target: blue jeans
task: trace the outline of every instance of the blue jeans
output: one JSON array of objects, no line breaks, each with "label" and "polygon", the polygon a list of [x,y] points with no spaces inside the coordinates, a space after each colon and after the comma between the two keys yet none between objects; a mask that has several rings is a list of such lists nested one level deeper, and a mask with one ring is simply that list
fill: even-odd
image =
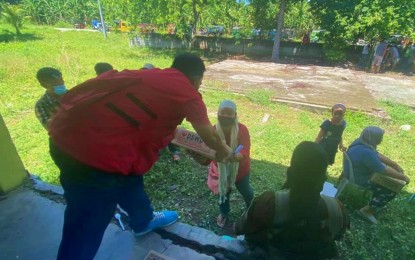
[{"label": "blue jeans", "polygon": [[[251,185],[250,184],[249,177],[250,179],[250,174],[248,174],[248,175],[238,182],[235,183],[235,185],[240,194],[242,195],[245,202],[247,208],[249,207],[254,197],[254,193]],[[223,215],[227,215],[230,211],[230,204],[229,200],[231,192],[231,189],[226,195],[226,199],[224,203],[220,203],[219,205],[220,209],[220,213]]]},{"label": "blue jeans", "polygon": [[57,258],[59,260],[63,259],[92,260],[97,252],[102,240],[104,233],[114,214],[117,203],[129,214],[130,220],[130,227],[136,232],[140,232],[144,230],[153,217],[153,211],[150,200],[144,190],[143,176],[131,175],[127,176],[105,172],[101,170],[90,167],[77,161],[65,154],[50,143],[50,152],[53,159],[60,170],[60,180],[64,191],[64,195],[67,205],[65,209],[63,231],[62,238]]}]

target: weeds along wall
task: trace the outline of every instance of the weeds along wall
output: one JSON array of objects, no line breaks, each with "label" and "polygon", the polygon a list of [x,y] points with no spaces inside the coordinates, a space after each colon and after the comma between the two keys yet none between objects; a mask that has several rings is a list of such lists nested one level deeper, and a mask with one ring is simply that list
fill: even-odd
[{"label": "weeds along wall", "polygon": [[[166,35],[153,33],[151,34],[140,34],[135,36],[130,39],[130,46],[137,47],[146,47],[158,49],[186,49],[192,47],[196,49],[219,53],[236,54],[251,56],[264,56],[271,55],[274,43],[270,40],[254,39],[239,39],[201,36],[197,36],[191,41],[185,38],[181,39],[175,35]],[[280,56],[290,58],[295,57],[299,58],[324,59],[328,51],[332,52],[333,50],[325,48],[322,43],[311,43],[306,46],[302,46],[300,42],[281,42],[280,49]],[[358,59],[359,56],[362,50],[362,46],[349,46],[340,51],[349,59]]]}]

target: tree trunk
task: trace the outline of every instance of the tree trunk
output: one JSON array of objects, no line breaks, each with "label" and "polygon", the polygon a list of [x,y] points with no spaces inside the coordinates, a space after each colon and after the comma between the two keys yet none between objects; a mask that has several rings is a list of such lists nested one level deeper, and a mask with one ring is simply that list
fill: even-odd
[{"label": "tree trunk", "polygon": [[281,0],[280,3],[280,8],[278,18],[277,31],[275,36],[273,50],[272,54],[272,58],[271,58],[273,62],[278,62],[279,60],[279,53],[281,37],[281,32],[283,27],[285,11],[287,3],[288,0]]},{"label": "tree trunk", "polygon": [[191,31],[191,35],[189,47],[192,49],[195,41],[196,32],[197,28],[196,29],[199,18],[199,14],[200,15],[198,11],[197,10],[197,0],[193,0],[192,2],[193,20]]}]

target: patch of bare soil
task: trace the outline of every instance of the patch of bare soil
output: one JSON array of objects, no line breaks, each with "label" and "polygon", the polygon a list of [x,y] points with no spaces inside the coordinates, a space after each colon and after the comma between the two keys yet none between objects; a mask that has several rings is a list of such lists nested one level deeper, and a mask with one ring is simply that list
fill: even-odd
[{"label": "patch of bare soil", "polygon": [[232,58],[208,65],[204,87],[209,88],[219,88],[240,93],[261,89],[274,91],[274,99],[331,107],[335,103],[344,103],[353,110],[362,110],[368,112],[379,111],[378,101],[388,100],[410,106],[415,108],[415,77],[390,72],[381,74],[373,74],[352,69],[352,64],[344,64],[346,68],[322,66],[324,65],[307,64],[310,60],[296,59],[294,64],[289,60],[284,60],[280,63],[274,63],[267,60],[254,61],[242,56],[232,56]]}]

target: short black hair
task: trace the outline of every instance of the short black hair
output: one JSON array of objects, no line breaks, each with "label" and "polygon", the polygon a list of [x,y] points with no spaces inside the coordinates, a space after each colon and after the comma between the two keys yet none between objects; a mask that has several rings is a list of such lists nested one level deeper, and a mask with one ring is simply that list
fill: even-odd
[{"label": "short black hair", "polygon": [[193,80],[198,77],[202,77],[206,69],[203,61],[199,56],[189,53],[183,53],[176,56],[171,67],[176,69],[183,73],[188,79]]},{"label": "short black hair", "polygon": [[98,62],[100,63],[95,64],[94,69],[97,75],[99,75],[110,70],[113,70],[113,66],[111,64],[103,62]]},{"label": "short black hair", "polygon": [[39,81],[43,81],[53,79],[57,79],[62,77],[62,73],[57,69],[50,67],[44,67],[40,69],[39,69],[36,75],[36,77],[38,80]]}]

